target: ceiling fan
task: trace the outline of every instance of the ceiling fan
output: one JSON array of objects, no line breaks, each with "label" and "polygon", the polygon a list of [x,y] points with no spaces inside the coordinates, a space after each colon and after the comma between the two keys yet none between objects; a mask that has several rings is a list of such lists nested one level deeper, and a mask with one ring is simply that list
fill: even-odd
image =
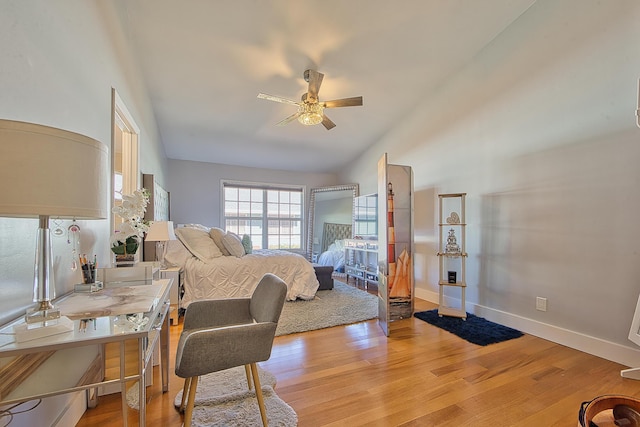
[{"label": "ceiling fan", "polygon": [[354,106],[363,106],[363,96],[326,101],[319,101],[318,94],[324,75],[314,70],[309,69],[304,72],[304,78],[308,83],[308,91],[302,95],[301,102],[299,102],[276,96],[260,93],[258,94],[258,98],[298,106],[298,111],[281,121],[277,125],[282,126],[287,124],[296,119],[301,123],[305,125],[316,125],[322,123],[325,128],[329,130],[336,126],[324,113],[324,109],[331,108]]}]

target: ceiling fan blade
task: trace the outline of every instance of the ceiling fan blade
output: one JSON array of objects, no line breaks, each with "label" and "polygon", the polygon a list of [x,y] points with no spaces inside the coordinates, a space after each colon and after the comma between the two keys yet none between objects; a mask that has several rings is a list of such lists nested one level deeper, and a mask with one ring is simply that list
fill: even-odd
[{"label": "ceiling fan blade", "polygon": [[299,117],[301,113],[299,112],[297,112],[293,114],[284,119],[278,123],[277,122],[277,126],[283,126],[293,121]]},{"label": "ceiling fan blade", "polygon": [[363,96],[355,97],[334,100],[328,101],[324,101],[324,108],[335,108],[340,107],[359,106],[363,106]]},{"label": "ceiling fan blade", "polygon": [[328,130],[330,130],[336,126],[336,124],[329,119],[326,115],[323,115],[322,125]]},{"label": "ceiling fan blade", "polygon": [[299,107],[300,103],[295,101],[280,97],[262,93],[259,93],[257,97],[261,99],[263,99],[282,103],[295,105]]},{"label": "ceiling fan blade", "polygon": [[317,102],[318,98],[318,94],[324,75],[315,70],[307,69],[308,75],[308,93],[307,100],[310,102]]}]

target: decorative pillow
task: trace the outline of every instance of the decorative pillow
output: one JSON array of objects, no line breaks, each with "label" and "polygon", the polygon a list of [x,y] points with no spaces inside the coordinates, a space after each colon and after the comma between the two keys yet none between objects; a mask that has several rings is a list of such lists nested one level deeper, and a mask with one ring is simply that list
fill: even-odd
[{"label": "decorative pillow", "polygon": [[223,237],[227,233],[221,229],[216,227],[212,227],[209,232],[210,236],[218,247],[224,256],[229,256],[231,255],[224,245],[223,241]]},{"label": "decorative pillow", "polygon": [[337,239],[329,246],[328,251],[344,252],[344,240],[340,239]]},{"label": "decorative pillow", "polygon": [[188,227],[180,227],[175,230],[175,233],[178,238],[191,253],[203,262],[208,262],[223,255],[207,231],[201,229]]},{"label": "decorative pillow", "polygon": [[244,248],[245,253],[247,254],[251,254],[252,252],[252,243],[250,235],[244,234],[241,241]]},{"label": "decorative pillow", "polygon": [[240,238],[235,233],[227,232],[222,238],[224,246],[228,250],[230,254],[239,258],[245,255],[245,251]]},{"label": "decorative pillow", "polygon": [[187,260],[193,256],[186,248],[182,242],[178,240],[173,240],[165,242],[165,251],[164,260],[166,265],[170,267],[178,267],[185,268]]}]

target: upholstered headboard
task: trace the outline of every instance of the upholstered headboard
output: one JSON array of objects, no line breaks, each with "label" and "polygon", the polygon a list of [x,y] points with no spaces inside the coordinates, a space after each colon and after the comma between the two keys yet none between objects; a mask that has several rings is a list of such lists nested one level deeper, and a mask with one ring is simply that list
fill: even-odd
[{"label": "upholstered headboard", "polygon": [[348,239],[352,238],[352,224],[323,223],[323,238],[322,243],[321,252],[325,252],[331,244],[337,240]]},{"label": "upholstered headboard", "polygon": [[145,220],[154,221],[168,221],[170,217],[169,193],[159,185],[153,174],[143,174],[143,187],[150,193],[149,204],[145,213]]}]

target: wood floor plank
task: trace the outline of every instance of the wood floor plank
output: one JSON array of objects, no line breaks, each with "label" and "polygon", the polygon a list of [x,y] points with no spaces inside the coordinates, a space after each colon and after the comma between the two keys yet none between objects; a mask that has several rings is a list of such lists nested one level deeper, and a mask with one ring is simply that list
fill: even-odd
[{"label": "wood floor plank", "polygon": [[[529,335],[502,343],[481,347],[467,342],[447,332],[414,318],[395,321],[393,337],[386,338],[374,320],[357,324],[277,337],[270,360],[260,364],[277,377],[276,393],[297,411],[300,426],[475,426],[576,426],[580,403],[603,394],[616,393],[640,397],[640,382],[620,377],[621,365]],[[148,425],[179,426],[183,420],[173,406],[173,399],[182,386],[182,380],[171,374],[169,393],[161,393],[159,373],[155,367],[155,385],[149,388]],[[86,412],[78,426],[109,426],[121,424],[119,394],[101,398],[98,407]],[[175,349],[182,325],[171,326],[172,349]],[[434,304],[417,300],[416,311],[435,308]],[[129,410],[129,424],[137,426],[137,411]]]}]

